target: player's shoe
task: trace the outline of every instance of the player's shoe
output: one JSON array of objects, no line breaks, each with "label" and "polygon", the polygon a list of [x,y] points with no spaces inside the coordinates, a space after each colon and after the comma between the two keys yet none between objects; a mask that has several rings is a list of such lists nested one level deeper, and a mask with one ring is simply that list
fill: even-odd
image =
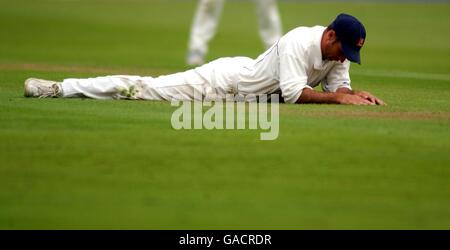
[{"label": "player's shoe", "polygon": [[62,90],[61,83],[59,82],[44,80],[42,79],[30,78],[25,81],[24,88],[24,96],[27,97],[37,97],[41,98],[54,97],[62,97]]},{"label": "player's shoe", "polygon": [[190,66],[199,66],[204,64],[205,63],[204,59],[204,55],[201,53],[197,51],[193,51],[189,52],[186,59],[186,63]]}]

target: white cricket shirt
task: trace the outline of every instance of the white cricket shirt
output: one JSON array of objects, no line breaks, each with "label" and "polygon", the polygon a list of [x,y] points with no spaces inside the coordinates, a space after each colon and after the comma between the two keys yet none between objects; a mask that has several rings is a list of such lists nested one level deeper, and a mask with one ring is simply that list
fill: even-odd
[{"label": "white cricket shirt", "polygon": [[248,63],[240,69],[239,73],[238,92],[244,94],[267,94],[281,92],[286,103],[295,103],[300,96],[304,88],[315,88],[320,82],[324,92],[335,92],[338,88],[345,87],[351,89],[349,73],[350,62],[346,60],[342,63],[338,61],[334,61],[322,60],[321,45],[321,41],[322,35],[326,27],[320,26],[313,27],[299,27],[292,30],[285,35],[275,44],[256,59]]}]

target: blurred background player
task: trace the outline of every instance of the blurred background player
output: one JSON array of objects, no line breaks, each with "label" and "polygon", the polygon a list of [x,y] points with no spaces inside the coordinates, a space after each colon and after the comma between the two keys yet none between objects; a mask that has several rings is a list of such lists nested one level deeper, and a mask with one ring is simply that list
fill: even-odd
[{"label": "blurred background player", "polygon": [[[188,54],[186,59],[186,63],[191,66],[196,66],[204,64],[205,60],[205,56],[208,50],[208,42],[212,39],[216,32],[218,23],[224,4],[224,0],[199,0],[195,16],[192,24],[188,48]],[[274,44],[282,35],[282,27],[277,5],[276,0],[251,0],[255,3],[259,26],[259,32],[262,40],[266,48],[268,48]]]}]

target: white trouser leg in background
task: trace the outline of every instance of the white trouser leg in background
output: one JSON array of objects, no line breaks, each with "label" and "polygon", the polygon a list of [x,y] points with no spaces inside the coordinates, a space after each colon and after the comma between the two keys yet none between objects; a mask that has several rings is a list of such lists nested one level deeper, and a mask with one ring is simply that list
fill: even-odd
[{"label": "white trouser leg in background", "polygon": [[241,65],[252,62],[251,58],[237,57],[235,58],[221,58],[199,67],[184,72],[161,76],[155,78],[151,77],[147,77],[124,75],[108,76],[92,78],[78,79],[66,79],[61,83],[63,97],[78,97],[83,96],[96,99],[132,99],[155,100],[201,100],[207,97],[212,100],[225,98],[227,94],[237,90],[238,74]]},{"label": "white trouser leg in background", "polygon": [[192,24],[189,42],[189,51],[195,51],[203,55],[207,54],[208,48],[208,43],[216,33],[218,23],[224,4],[224,0],[200,0],[198,4],[193,23]]},{"label": "white trouser leg in background", "polygon": [[281,21],[278,10],[276,0],[254,0],[256,7],[257,14],[258,18],[259,28],[260,35],[265,45],[266,49],[272,46],[282,35],[282,26]]}]

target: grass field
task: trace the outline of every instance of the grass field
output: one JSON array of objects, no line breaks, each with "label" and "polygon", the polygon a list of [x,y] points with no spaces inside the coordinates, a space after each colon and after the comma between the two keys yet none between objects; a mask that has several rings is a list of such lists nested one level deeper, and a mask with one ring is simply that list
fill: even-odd
[{"label": "grass field", "polygon": [[[103,101],[84,99],[27,99],[23,97],[23,82],[28,76],[60,80],[71,77],[87,77],[112,74],[158,75],[185,70],[184,59],[191,20],[195,9],[195,1],[94,0],[62,1],[51,0],[31,1],[0,1],[0,229],[450,229],[450,25],[450,4],[301,3],[281,2],[279,6],[285,31],[300,25],[328,24],[339,12],[353,13],[365,23],[368,35],[362,54],[362,66],[352,65],[352,87],[370,91],[387,102],[389,106],[371,107],[328,105],[280,105],[280,135],[276,141],[259,141],[260,130],[173,130],[169,119],[176,108],[165,102],[139,101]],[[258,35],[254,7],[251,3],[233,1],[226,4],[217,36],[211,43],[208,59],[238,55],[256,57],[263,49]]]}]

